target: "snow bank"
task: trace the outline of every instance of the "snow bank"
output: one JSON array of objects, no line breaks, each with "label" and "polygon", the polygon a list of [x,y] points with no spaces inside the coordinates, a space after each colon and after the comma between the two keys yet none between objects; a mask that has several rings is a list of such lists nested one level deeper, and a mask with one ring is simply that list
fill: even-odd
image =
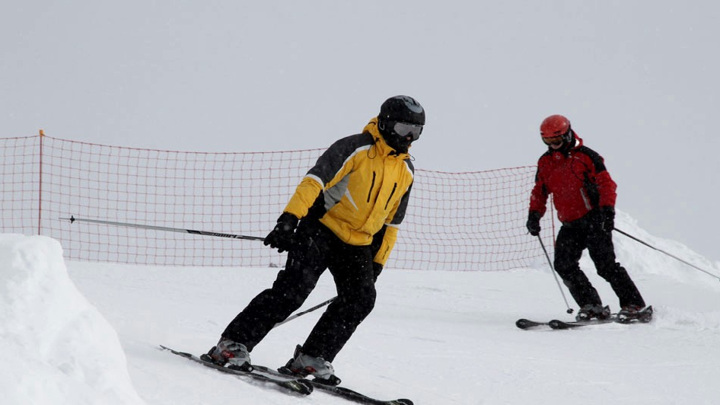
[{"label": "snow bank", "polygon": [[68,276],[60,244],[52,239],[40,236],[29,237],[11,234],[0,235],[0,364],[0,390],[3,394],[2,404],[74,404],[143,404],[130,382],[125,356],[115,331],[92,305],[78,291]]}]

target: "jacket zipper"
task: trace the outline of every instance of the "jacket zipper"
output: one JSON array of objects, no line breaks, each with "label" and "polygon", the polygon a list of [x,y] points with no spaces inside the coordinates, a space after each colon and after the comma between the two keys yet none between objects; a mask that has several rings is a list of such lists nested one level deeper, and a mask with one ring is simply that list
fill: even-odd
[{"label": "jacket zipper", "polygon": [[392,196],[393,196],[395,191],[397,187],[397,182],[395,182],[392,190],[390,196],[389,196],[385,206],[385,210],[387,210],[389,203],[391,200]]},{"label": "jacket zipper", "polygon": [[372,191],[373,190],[376,177],[376,173],[377,172],[373,171],[371,186],[368,193],[367,200],[368,204],[370,202]]}]

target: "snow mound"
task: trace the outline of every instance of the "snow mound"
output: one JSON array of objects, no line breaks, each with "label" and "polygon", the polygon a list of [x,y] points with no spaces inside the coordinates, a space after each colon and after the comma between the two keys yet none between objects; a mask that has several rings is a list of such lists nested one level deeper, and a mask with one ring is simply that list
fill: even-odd
[{"label": "snow mound", "polygon": [[58,242],[48,237],[5,234],[0,236],[0,362],[3,366],[0,372],[0,388],[4,404],[77,404],[143,404],[133,387],[127,370],[126,359],[115,330],[84,297],[69,278],[62,255],[62,248]]}]

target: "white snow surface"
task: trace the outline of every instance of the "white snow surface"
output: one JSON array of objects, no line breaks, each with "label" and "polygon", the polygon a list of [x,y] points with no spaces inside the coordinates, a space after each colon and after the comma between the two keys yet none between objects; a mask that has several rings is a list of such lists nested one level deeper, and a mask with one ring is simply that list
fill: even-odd
[{"label": "white snow surface", "polygon": [[62,255],[62,248],[56,240],[41,236],[28,237],[14,234],[2,234],[0,238],[0,364],[0,390],[3,404],[139,404],[143,402],[134,389],[128,373],[126,358],[116,332],[113,327],[76,287],[69,277]]},{"label": "white snow surface", "polygon": [[[374,309],[333,363],[346,386],[382,399],[407,397],[419,404],[717,404],[720,394],[720,284],[718,279],[616,233],[614,237],[619,260],[630,272],[648,303],[656,309],[652,323],[633,325],[608,324],[567,331],[521,330],[513,325],[518,318],[572,320],[545,258],[530,268],[499,272],[406,271],[387,268],[378,281],[378,299]],[[65,264],[59,243],[43,236],[0,235],[0,388],[3,404],[168,404],[350,404],[319,391],[302,398],[257,386],[203,367],[158,349],[159,344],[199,354],[211,348],[229,321],[261,290],[270,286],[278,269],[265,268],[217,268],[155,267],[72,262]],[[321,311],[315,311],[274,329],[251,353],[254,364],[282,366],[310,331]],[[639,228],[633,219],[619,212],[617,227],[661,249],[720,276],[720,263],[712,263],[678,242],[656,238]],[[584,254],[581,264],[606,302],[616,312],[618,300]],[[303,309],[335,295],[330,274],[325,274]]]}]

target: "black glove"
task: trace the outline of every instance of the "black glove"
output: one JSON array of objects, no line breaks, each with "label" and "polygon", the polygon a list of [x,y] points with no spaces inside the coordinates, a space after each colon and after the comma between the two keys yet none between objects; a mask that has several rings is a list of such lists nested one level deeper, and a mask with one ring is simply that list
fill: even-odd
[{"label": "black glove", "polygon": [[533,236],[538,236],[541,229],[539,221],[542,216],[539,212],[535,211],[530,211],[528,217],[526,225],[529,233]]},{"label": "black glove", "polygon": [[614,224],[615,212],[614,207],[610,206],[605,206],[600,208],[601,218],[602,221],[601,226],[602,230],[606,232],[611,232],[614,228]]},{"label": "black glove", "polygon": [[268,245],[273,248],[277,248],[279,253],[286,251],[290,251],[294,243],[294,232],[299,221],[297,217],[292,214],[285,212],[278,218],[277,223],[273,230],[268,234],[264,240],[264,245]]},{"label": "black glove", "polygon": [[379,276],[382,271],[384,266],[383,265],[376,262],[374,262],[372,263],[374,275],[374,281],[377,281],[378,276]]}]

